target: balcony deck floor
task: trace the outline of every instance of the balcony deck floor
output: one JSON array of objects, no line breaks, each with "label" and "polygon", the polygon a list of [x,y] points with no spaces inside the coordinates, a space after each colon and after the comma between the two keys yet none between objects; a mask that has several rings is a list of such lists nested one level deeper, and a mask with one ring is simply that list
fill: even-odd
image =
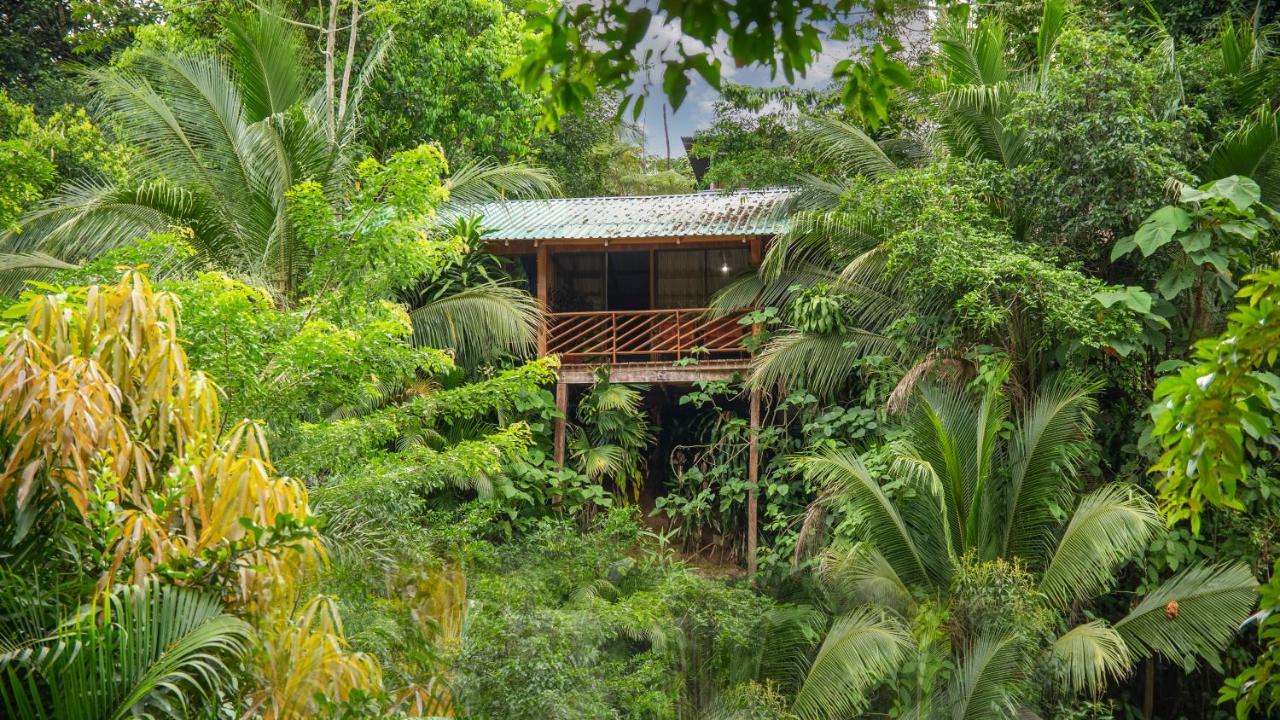
[{"label": "balcony deck floor", "polygon": [[[727,379],[735,374],[745,374],[750,362],[748,358],[705,360],[697,364],[675,366],[671,361],[655,362],[624,362],[610,367],[610,380],[620,383],[673,384],[691,383],[698,381]],[[559,381],[565,384],[589,384],[595,381],[594,369],[602,365],[566,364],[560,368]]]}]

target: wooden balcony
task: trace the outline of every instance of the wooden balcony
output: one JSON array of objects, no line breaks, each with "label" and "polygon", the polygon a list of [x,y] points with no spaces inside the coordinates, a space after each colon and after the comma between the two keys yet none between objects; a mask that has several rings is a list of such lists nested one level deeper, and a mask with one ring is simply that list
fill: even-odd
[{"label": "wooden balcony", "polygon": [[589,364],[668,363],[688,358],[703,360],[745,360],[749,355],[741,343],[750,333],[750,327],[740,324],[740,314],[714,319],[707,308],[661,310],[569,312],[549,313],[546,342],[546,352],[559,354],[564,365]]}]

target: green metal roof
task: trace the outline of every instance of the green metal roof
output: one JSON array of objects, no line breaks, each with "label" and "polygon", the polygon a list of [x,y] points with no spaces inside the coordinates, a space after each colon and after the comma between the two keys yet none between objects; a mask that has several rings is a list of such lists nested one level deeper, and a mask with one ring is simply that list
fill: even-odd
[{"label": "green metal roof", "polygon": [[725,192],[714,191],[677,195],[630,197],[599,197],[540,200],[518,200],[460,207],[451,215],[483,217],[482,226],[489,230],[484,236],[486,240],[540,240],[775,235],[781,228],[782,222],[773,211],[792,194],[789,190]]}]

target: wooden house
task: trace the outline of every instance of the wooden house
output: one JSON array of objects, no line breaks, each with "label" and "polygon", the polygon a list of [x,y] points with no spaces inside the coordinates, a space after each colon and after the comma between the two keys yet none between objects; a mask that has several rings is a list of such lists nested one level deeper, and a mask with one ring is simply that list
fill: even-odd
[{"label": "wooden house", "polygon": [[[465,213],[482,216],[488,250],[520,263],[546,315],[539,339],[540,354],[559,354],[562,363],[556,395],[561,414],[568,414],[568,386],[592,383],[596,366],[609,366],[612,381],[629,383],[676,384],[727,377],[746,371],[750,357],[741,342],[751,331],[738,316],[713,318],[706,309],[713,294],[759,265],[766,244],[780,230],[776,210],[790,196],[787,190],[713,192],[647,197],[599,197],[505,202],[467,208]],[[555,429],[556,462],[564,462],[564,420]],[[759,398],[753,397],[750,402],[753,429],[759,422]],[[753,488],[758,465],[753,441],[750,462]]]}]

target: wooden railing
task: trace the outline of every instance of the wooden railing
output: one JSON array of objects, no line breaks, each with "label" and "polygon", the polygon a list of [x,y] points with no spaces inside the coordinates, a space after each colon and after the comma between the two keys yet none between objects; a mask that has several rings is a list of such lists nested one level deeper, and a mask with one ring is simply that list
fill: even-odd
[{"label": "wooden railing", "polygon": [[746,357],[747,353],[740,342],[750,334],[750,327],[739,324],[740,314],[714,319],[706,308],[660,310],[569,312],[549,313],[546,343],[547,352],[559,354],[565,364],[673,361],[694,356],[704,359]]}]

